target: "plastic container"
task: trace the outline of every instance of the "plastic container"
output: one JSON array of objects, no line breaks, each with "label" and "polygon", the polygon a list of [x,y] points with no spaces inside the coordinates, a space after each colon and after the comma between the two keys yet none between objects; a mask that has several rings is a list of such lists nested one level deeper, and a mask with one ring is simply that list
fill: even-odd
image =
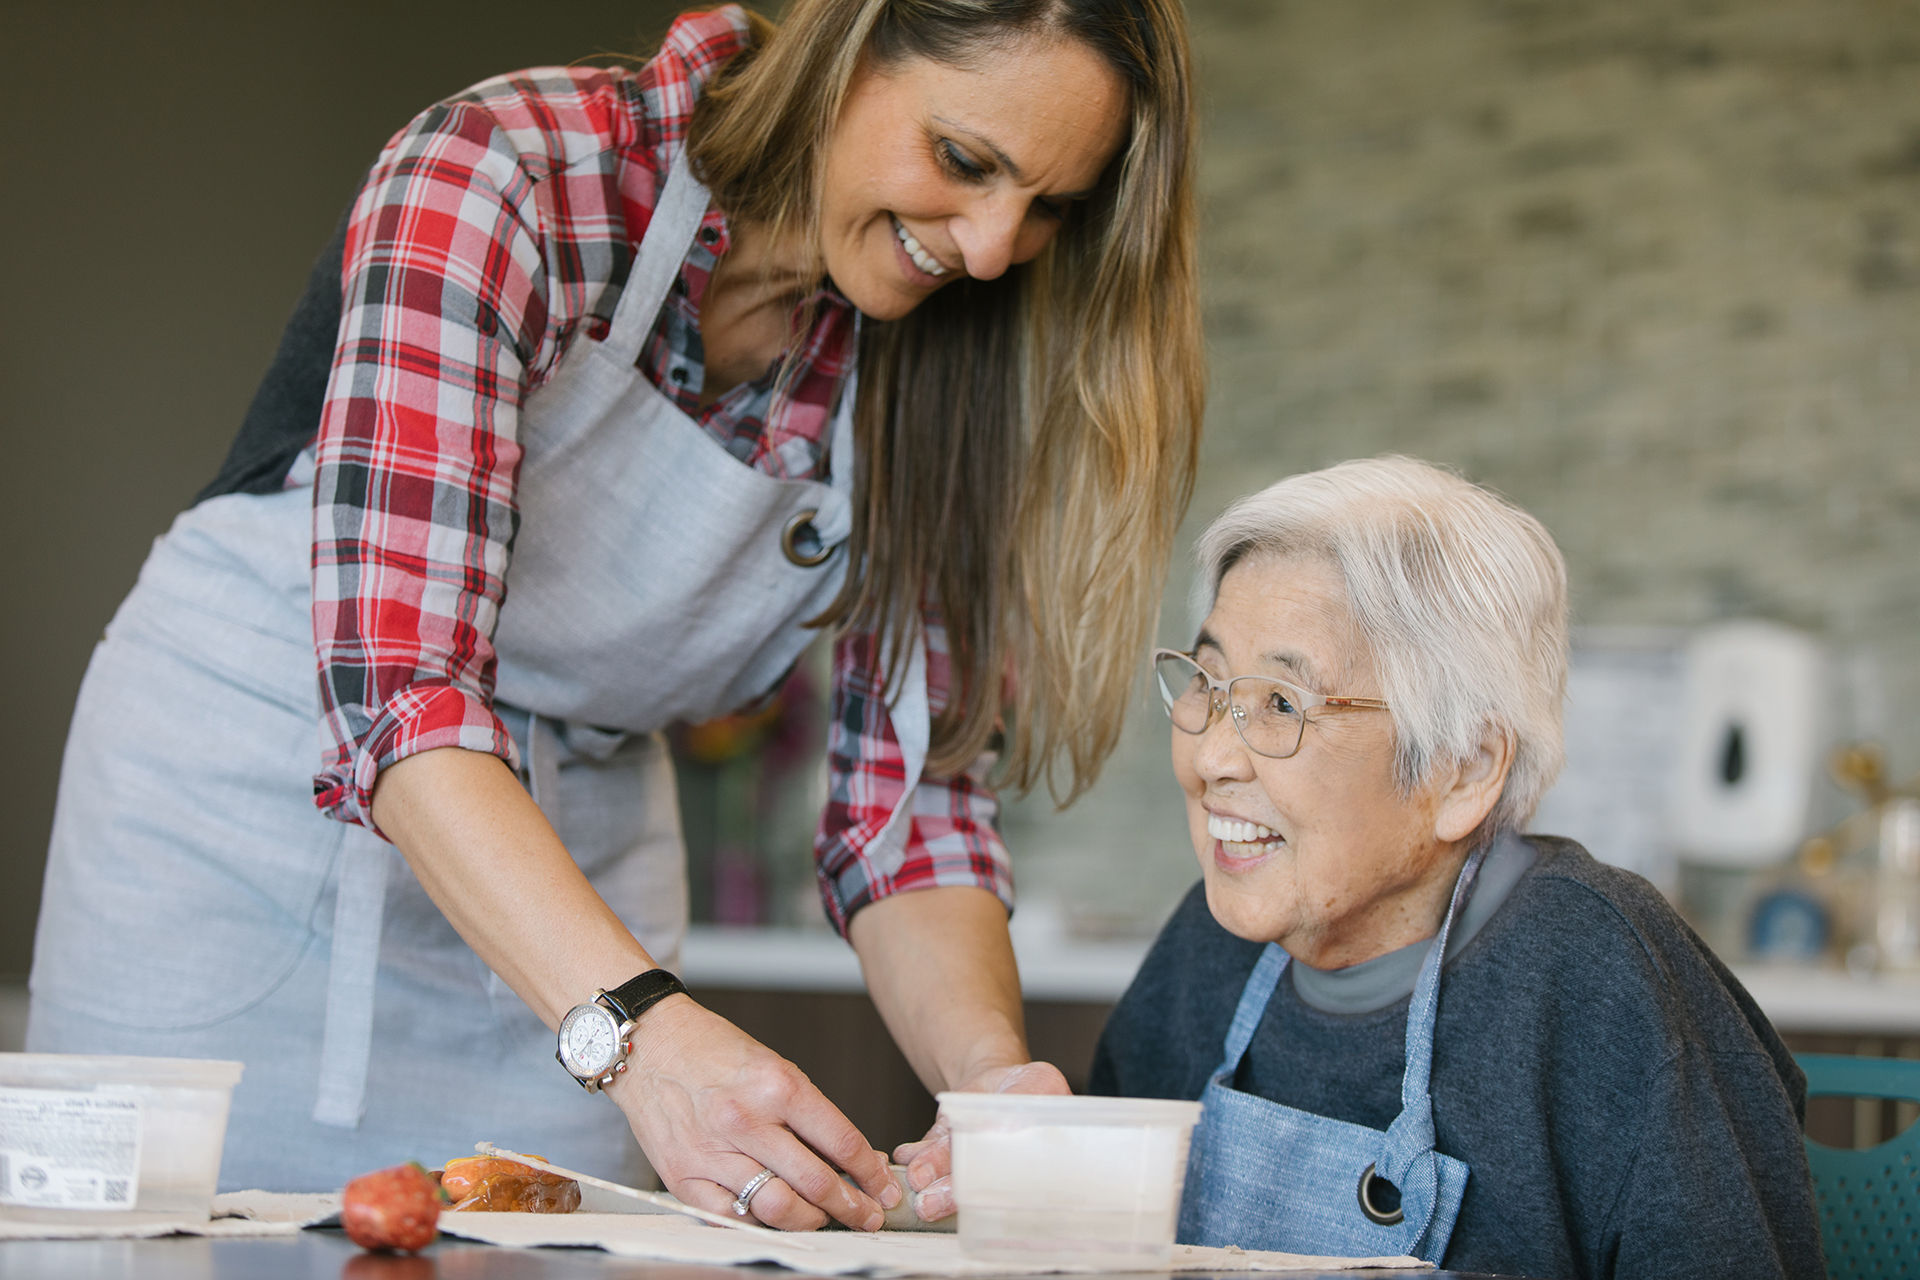
[{"label": "plastic container", "polygon": [[82,1214],[129,1212],[205,1217],[216,1192],[232,1091],[243,1070],[236,1061],[77,1055],[0,1053],[0,1217],[44,1220]]},{"label": "plastic container", "polygon": [[1198,1102],[1096,1097],[941,1092],[937,1097],[952,1130],[953,1178],[962,1252],[977,1259],[1018,1264],[1046,1257],[1136,1269],[1167,1262],[1174,1241],[1191,1132],[1202,1111]]}]

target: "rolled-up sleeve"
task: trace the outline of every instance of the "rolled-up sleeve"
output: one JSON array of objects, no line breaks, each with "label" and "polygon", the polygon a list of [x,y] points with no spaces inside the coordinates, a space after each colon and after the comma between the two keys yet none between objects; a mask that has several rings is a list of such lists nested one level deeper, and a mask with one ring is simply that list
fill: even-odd
[{"label": "rolled-up sleeve", "polygon": [[[969,886],[987,889],[1011,909],[1013,896],[1010,860],[997,828],[998,802],[985,780],[994,758],[983,754],[966,772],[946,777],[924,776],[913,790],[906,840],[878,839],[906,790],[904,761],[887,702],[876,634],[855,631],[842,636],[835,645],[828,739],[829,793],[815,841],[816,864],[827,917],[843,935],[857,910],[892,893],[941,886]],[[937,616],[925,618],[929,710],[936,717],[947,702],[950,676],[945,630]]]},{"label": "rolled-up sleeve", "polygon": [[491,753],[516,764],[512,740],[490,708],[495,662],[492,638],[517,519],[513,490],[521,454],[517,431],[531,366],[548,342],[542,243],[529,217],[532,181],[490,112],[458,101],[431,109],[395,138],[376,165],[354,211],[346,248],[342,326],[315,450],[313,616],[324,725],[323,767],[315,779],[316,804],[331,816],[370,826],[370,796],[380,770],[406,756],[446,745]]}]

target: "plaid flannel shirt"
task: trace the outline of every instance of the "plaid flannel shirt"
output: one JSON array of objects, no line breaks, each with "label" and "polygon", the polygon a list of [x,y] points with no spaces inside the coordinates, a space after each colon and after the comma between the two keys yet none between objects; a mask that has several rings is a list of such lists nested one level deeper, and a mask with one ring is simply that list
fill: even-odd
[{"label": "plaid flannel shirt", "polygon": [[[745,16],[733,7],[681,18],[644,69],[539,69],[491,80],[427,110],[392,140],[374,167],[353,211],[346,244],[343,325],[310,470],[316,487],[313,614],[328,749],[315,782],[316,805],[334,817],[371,826],[370,795],[380,769],[422,750],[457,745],[517,762],[512,740],[491,707],[495,660],[492,638],[517,521],[541,517],[515,505],[518,410],[580,340],[602,337],[705,78],[746,43]],[[918,784],[904,848],[878,849],[876,839],[904,792],[904,764],[883,694],[876,636],[850,632],[835,642],[828,745],[829,797],[814,843],[827,914],[841,931],[858,908],[892,892],[944,884],[984,887],[1011,903],[1010,873],[983,767]],[[819,477],[831,408],[852,359],[852,308],[829,288],[819,296],[796,378],[776,400],[768,378],[736,388],[702,410],[698,308],[713,267],[730,245],[725,216],[709,210],[640,361],[642,372],[746,465],[788,478]],[[926,620],[929,707],[937,715],[949,692],[945,630],[931,613]]]}]

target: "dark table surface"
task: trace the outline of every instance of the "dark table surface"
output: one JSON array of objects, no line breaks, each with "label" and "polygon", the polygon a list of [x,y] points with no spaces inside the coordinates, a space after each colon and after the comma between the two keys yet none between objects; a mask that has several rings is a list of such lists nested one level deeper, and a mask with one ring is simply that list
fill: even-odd
[{"label": "dark table surface", "polygon": [[[620,1258],[592,1249],[551,1248],[516,1250],[444,1238],[419,1255],[388,1255],[365,1252],[336,1230],[307,1230],[294,1237],[215,1239],[192,1237],[122,1240],[0,1242],[0,1278],[24,1280],[266,1280],[619,1280],[770,1280],[798,1275],[772,1266],[720,1267]],[[1470,1280],[1462,1272],[1396,1270],[1324,1273],[1180,1273],[1181,1280],[1279,1280],[1282,1275],[1303,1280],[1371,1280],[1390,1277],[1421,1277],[1425,1280]]]}]

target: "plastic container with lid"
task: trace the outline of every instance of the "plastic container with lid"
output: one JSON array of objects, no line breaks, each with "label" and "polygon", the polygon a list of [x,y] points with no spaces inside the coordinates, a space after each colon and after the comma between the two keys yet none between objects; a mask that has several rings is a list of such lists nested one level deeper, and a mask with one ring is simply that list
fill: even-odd
[{"label": "plastic container with lid", "polygon": [[1168,1261],[1174,1241],[1191,1133],[1202,1111],[1199,1102],[1053,1095],[942,1093],[937,1097],[952,1131],[953,1181],[962,1251],[974,1258],[1015,1264],[1050,1257],[1136,1269]]},{"label": "plastic container with lid", "polygon": [[0,1053],[0,1218],[27,1219],[119,1212],[205,1217],[217,1186],[232,1091],[243,1071],[236,1061],[80,1055]]}]

